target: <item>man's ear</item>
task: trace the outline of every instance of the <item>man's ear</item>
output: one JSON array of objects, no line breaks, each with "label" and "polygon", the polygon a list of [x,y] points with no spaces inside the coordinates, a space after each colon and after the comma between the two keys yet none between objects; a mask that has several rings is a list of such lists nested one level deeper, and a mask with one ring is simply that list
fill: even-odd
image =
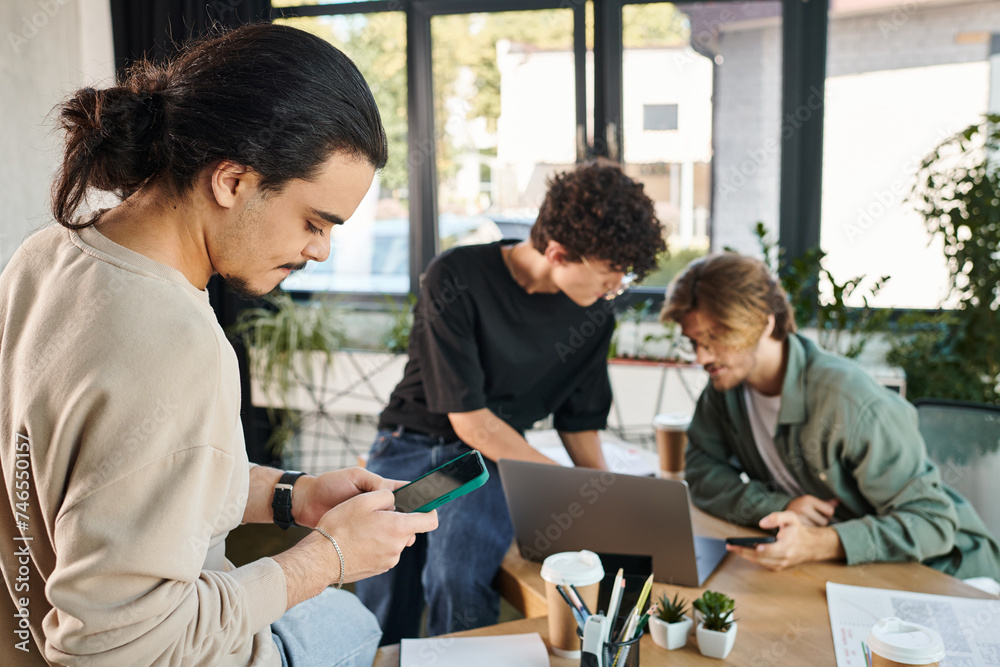
[{"label": "man's ear", "polygon": [[561,266],[568,263],[567,257],[568,251],[562,244],[553,240],[549,240],[544,253],[544,257],[554,266]]},{"label": "man's ear", "polygon": [[767,317],[767,323],[764,331],[762,335],[762,339],[771,337],[774,331],[776,324],[776,319],[774,314],[769,314]]},{"label": "man's ear", "polygon": [[256,192],[260,179],[258,174],[250,168],[228,160],[224,160],[218,163],[210,173],[210,185],[215,201],[221,208],[232,209],[240,199],[247,200]]}]

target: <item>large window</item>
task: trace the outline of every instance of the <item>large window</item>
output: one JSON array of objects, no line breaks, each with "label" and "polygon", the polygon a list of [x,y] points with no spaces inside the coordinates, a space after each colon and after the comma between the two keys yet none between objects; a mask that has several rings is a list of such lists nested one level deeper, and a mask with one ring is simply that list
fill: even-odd
[{"label": "large window", "polygon": [[284,289],[292,291],[333,291],[337,292],[402,294],[410,290],[408,255],[409,251],[407,83],[406,68],[406,15],[402,12],[374,12],[282,19],[277,21],[307,30],[334,44],[352,59],[368,82],[379,108],[389,143],[389,162],[377,175],[372,188],[350,220],[332,230],[330,257],[321,264],[312,263],[283,282]]},{"label": "large window", "polygon": [[[398,294],[417,289],[416,279],[434,254],[455,244],[526,237],[545,192],[547,176],[594,154],[620,159],[627,173],[643,182],[667,228],[670,254],[636,291],[658,296],[669,279],[694,256],[728,247],[751,253],[759,251],[752,230],[758,221],[776,233],[782,225],[782,140],[797,121],[783,112],[783,88],[800,84],[783,82],[783,7],[793,0],[681,3],[620,1],[567,3],[562,0],[512,3],[519,11],[503,11],[504,3],[495,0],[325,3],[274,0],[275,16],[330,40],[354,59],[374,90],[391,142],[390,163],[353,219],[335,234],[330,261],[285,280],[289,290]],[[802,16],[792,11],[797,27]]]},{"label": "large window", "polygon": [[757,220],[777,231],[779,194],[781,81],[781,2],[749,3],[626,4],[622,9],[622,86],[623,160],[626,171],[644,185],[668,231],[669,256],[662,257],[659,270],[645,279],[643,287],[662,289],[677,271],[698,255],[728,246],[748,252],[757,251],[751,232]]},{"label": "large window", "polygon": [[1000,64],[990,65],[991,36],[1000,33],[1000,3],[968,1],[929,3],[900,3],[887,0],[841,0],[830,3],[823,162],[823,183],[821,245],[827,251],[826,266],[840,281],[866,274],[871,282],[882,276],[891,277],[872,302],[880,307],[931,308],[946,305],[948,278],[941,242],[930,240],[921,218],[907,201],[919,163],[947,136],[983,119],[991,99],[1000,100]]},{"label": "large window", "polygon": [[530,11],[444,15],[431,18],[438,185],[438,231],[441,250],[460,243],[482,242],[504,238],[526,238],[545,193],[547,178],[555,172],[572,168],[576,160],[573,11],[566,9],[547,9]]}]

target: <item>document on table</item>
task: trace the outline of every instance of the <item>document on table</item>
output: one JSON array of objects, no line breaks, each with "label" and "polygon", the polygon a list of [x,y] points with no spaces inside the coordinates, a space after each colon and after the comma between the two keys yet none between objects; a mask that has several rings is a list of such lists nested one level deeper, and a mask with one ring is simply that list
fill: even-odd
[{"label": "document on table", "polygon": [[[638,476],[654,476],[657,472],[648,461],[654,455],[644,453],[633,447],[626,447],[615,443],[603,442],[602,447],[605,459],[611,472],[619,474],[626,474]],[[561,446],[539,447],[540,452],[563,466],[572,467],[573,463],[566,449]]]},{"label": "document on table", "polygon": [[538,633],[481,637],[438,637],[422,639],[402,639],[400,650],[400,667],[425,667],[430,664],[436,667],[467,667],[472,664],[478,667],[508,667],[515,665],[522,667],[548,667],[550,663],[546,647]]},{"label": "document on table", "polygon": [[827,582],[826,586],[828,605],[838,667],[865,667],[866,663],[861,644],[866,643],[870,629],[879,619],[893,616],[935,629],[940,633],[944,642],[947,657],[940,662],[940,667],[985,667],[1000,664],[1000,600],[964,598],[845,585]]}]

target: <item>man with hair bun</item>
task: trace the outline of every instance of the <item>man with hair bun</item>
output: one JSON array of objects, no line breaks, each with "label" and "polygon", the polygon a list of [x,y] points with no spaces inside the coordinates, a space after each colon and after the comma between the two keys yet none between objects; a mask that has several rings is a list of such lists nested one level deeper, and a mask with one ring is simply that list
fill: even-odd
[{"label": "man with hair bun", "polygon": [[[343,53],[313,35],[288,27],[260,23],[192,42],[163,66],[140,62],[118,87],[80,90],[60,106],[59,118],[66,140],[64,160],[54,188],[53,214],[57,222],[26,239],[0,277],[0,452],[7,502],[0,503],[0,563],[11,601],[2,611],[0,665],[371,666],[381,632],[374,618],[353,595],[335,588],[388,570],[418,534],[436,528],[436,514],[395,513],[392,490],[403,484],[357,468],[313,476],[249,465],[241,425],[238,363],[209,303],[206,284],[216,272],[243,295],[267,294],[292,271],[328,257],[331,228],[351,217],[387,158],[386,138],[374,100],[360,73]],[[294,548],[237,568],[225,558],[225,536],[242,522],[314,528]],[[115,192],[123,202],[105,211],[80,212],[91,190]]]},{"label": "man with hair bun", "polygon": [[440,528],[419,538],[395,570],[358,584],[358,595],[379,617],[386,644],[417,635],[425,602],[428,634],[435,635],[493,624],[497,621],[499,597],[491,585],[514,536],[495,461],[505,458],[554,463],[524,440],[524,431],[550,414],[570,457],[579,466],[606,468],[596,430],[605,427],[612,398],[605,361],[615,323],[610,300],[624,291],[630,281],[651,271],[664,248],[663,229],[642,186],[627,176],[617,164],[601,159],[553,176],[528,240],[459,247],[441,254],[428,267],[417,302],[406,370],[382,414],[367,468],[394,478],[415,478],[457,456],[477,448],[483,455],[491,477],[483,488],[439,508]]},{"label": "man with hair bun", "polygon": [[918,561],[957,577],[1000,577],[1000,547],[967,500],[942,483],[936,466],[929,460],[918,429],[915,409],[897,394],[877,384],[862,368],[850,360],[821,351],[813,342],[797,333],[793,312],[783,289],[760,260],[729,253],[694,260],[675,278],[669,287],[660,320],[677,322],[711,379],[699,399],[688,433],[685,476],[694,501],[701,509],[732,522],[776,531],[777,542],[750,547],[728,546],[729,551],[775,571],[809,561],[841,560],[850,565],[874,562]]}]

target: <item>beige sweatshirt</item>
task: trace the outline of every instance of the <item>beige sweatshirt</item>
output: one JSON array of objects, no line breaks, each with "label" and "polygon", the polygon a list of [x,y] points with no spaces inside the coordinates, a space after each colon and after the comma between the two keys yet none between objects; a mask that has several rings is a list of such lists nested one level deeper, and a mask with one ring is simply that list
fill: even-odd
[{"label": "beige sweatshirt", "polygon": [[38,648],[50,663],[73,665],[279,665],[269,626],[285,612],[285,579],[279,565],[269,557],[235,570],[225,558],[225,537],[242,519],[248,491],[248,464],[239,417],[240,399],[237,360],[214,316],[206,292],[194,288],[179,272],[115,244],[91,227],[77,233],[53,225],[26,239],[0,277],[0,455],[7,502],[0,501],[0,563],[12,603],[0,609],[0,665],[42,664]]}]

